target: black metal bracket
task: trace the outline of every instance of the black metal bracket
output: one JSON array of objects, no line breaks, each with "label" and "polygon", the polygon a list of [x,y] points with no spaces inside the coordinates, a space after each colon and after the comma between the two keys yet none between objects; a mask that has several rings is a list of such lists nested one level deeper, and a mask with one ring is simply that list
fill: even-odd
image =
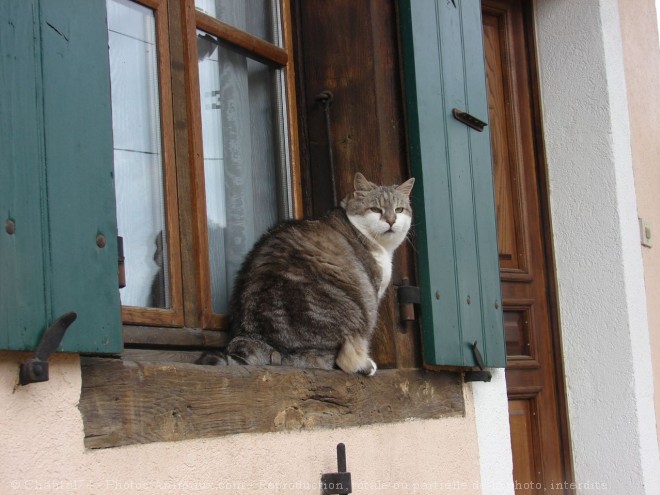
[{"label": "black metal bracket", "polygon": [[321,475],[321,493],[324,495],[346,495],[352,493],[352,487],[351,474],[347,471],[345,446],[342,442],[337,445],[337,453],[338,473],[327,473]]},{"label": "black metal bracket", "polygon": [[334,99],[334,94],[328,89],[322,91],[315,97],[315,101],[319,102],[323,108],[325,119],[325,123],[327,142],[327,148],[330,171],[331,184],[333,196],[333,205],[337,206],[336,174],[333,149],[333,143],[331,122],[330,111],[330,107]]},{"label": "black metal bracket", "polygon": [[477,118],[466,112],[460,110],[455,108],[451,111],[454,118],[471,128],[479,132],[483,132],[484,128],[489,124]]},{"label": "black metal bracket", "polygon": [[76,320],[77,316],[76,312],[69,312],[58,318],[43,334],[36,349],[34,357],[25,362],[20,365],[19,376],[19,385],[26,385],[32,383],[49,381],[49,366],[48,359],[53,352],[58,348],[66,331],[72,323]]},{"label": "black metal bracket", "polygon": [[404,285],[397,286],[397,292],[398,302],[401,304],[420,304],[420,291],[419,287],[407,285],[409,279],[405,278],[402,281]]},{"label": "black metal bracket", "polygon": [[119,236],[117,237],[118,255],[118,276],[119,288],[123,288],[126,287],[125,261],[123,237]]},{"label": "black metal bracket", "polygon": [[465,372],[464,379],[465,382],[473,382],[475,381],[490,382],[492,378],[492,375],[490,371],[486,371],[484,363],[483,358],[479,350],[477,341],[475,341],[471,346],[475,360],[480,370],[481,371],[469,371]]},{"label": "black metal bracket", "polygon": [[401,329],[405,332],[406,328],[405,323],[416,320],[414,304],[420,304],[420,291],[419,287],[409,285],[409,278],[403,277],[400,285],[396,286],[399,309],[399,316],[401,325]]}]

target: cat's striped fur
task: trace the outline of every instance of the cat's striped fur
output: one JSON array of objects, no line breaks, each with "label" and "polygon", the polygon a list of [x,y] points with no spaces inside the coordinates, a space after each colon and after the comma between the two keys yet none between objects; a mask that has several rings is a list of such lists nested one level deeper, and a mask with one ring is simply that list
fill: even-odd
[{"label": "cat's striped fur", "polygon": [[202,362],[210,364],[270,364],[275,355],[286,365],[331,369],[336,366],[349,373],[374,374],[377,366],[369,356],[369,343],[376,324],[379,302],[390,281],[392,254],[405,238],[409,229],[412,215],[409,198],[414,178],[399,186],[376,186],[357,173],[354,182],[355,191],[342,201],[342,206],[319,220],[286,221],[263,236],[248,255],[235,281],[231,303],[233,337],[225,354],[205,357]]}]

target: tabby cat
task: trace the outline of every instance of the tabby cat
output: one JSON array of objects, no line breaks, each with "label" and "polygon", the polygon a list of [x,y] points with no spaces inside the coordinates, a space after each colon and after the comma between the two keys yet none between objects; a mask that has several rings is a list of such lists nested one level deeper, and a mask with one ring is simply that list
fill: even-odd
[{"label": "tabby cat", "polygon": [[377,368],[375,363],[369,356],[369,344],[378,318],[378,305],[391,279],[393,253],[406,237],[411,224],[411,209],[409,196],[414,183],[413,177],[399,186],[379,186],[370,182],[358,172],[354,179],[354,191],[343,200],[340,206],[319,220],[296,220],[285,222],[263,236],[248,255],[236,279],[230,304],[232,319],[232,338],[225,352],[202,356],[199,362],[203,364],[242,364],[261,365],[276,362],[286,365],[329,369],[337,367],[348,373],[374,374]]}]

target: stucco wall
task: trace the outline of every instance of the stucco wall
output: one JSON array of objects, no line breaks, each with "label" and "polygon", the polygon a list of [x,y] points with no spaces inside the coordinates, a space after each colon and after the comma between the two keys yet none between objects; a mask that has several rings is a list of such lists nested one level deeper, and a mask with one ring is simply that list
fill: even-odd
[{"label": "stucco wall", "polygon": [[232,436],[222,438],[170,443],[160,443],[94,451],[84,449],[82,420],[77,405],[80,395],[81,379],[79,358],[74,355],[58,355],[53,358],[50,382],[16,388],[18,365],[22,356],[15,353],[0,353],[0,443],[3,455],[0,464],[0,494],[46,493],[91,494],[143,493],[148,494],[185,493],[214,494],[319,494],[320,473],[336,471],[335,445],[343,441],[347,447],[348,468],[352,475],[355,493],[388,494],[481,494],[481,486],[478,445],[473,401],[470,386],[466,386],[466,416],[428,421],[413,421],[397,424],[315,432]]},{"label": "stucco wall", "polygon": [[[545,140],[549,180],[551,211],[559,295],[560,321],[577,493],[589,493],[607,486],[608,493],[646,494],[660,494],[660,467],[654,413],[651,363],[644,276],[637,224],[637,208],[633,175],[627,100],[617,0],[537,0],[535,4]],[[638,8],[638,2],[624,2],[630,8]]]},{"label": "stucco wall", "polygon": [[511,450],[511,443],[505,373],[505,369],[492,369],[492,381],[488,383],[476,382],[472,383],[476,424],[480,459],[479,458],[482,484],[482,495],[514,495],[514,490],[513,469]]},{"label": "stucco wall", "polygon": [[[629,1],[619,0],[627,92],[631,134],[631,144],[637,201],[638,215],[648,221],[651,227],[653,244],[652,248],[644,247],[642,251],[647,301],[660,301],[660,90],[660,50],[654,0],[638,0],[633,7]],[[656,418],[660,420],[660,304],[648,304],[648,315],[655,387],[655,402]]]}]

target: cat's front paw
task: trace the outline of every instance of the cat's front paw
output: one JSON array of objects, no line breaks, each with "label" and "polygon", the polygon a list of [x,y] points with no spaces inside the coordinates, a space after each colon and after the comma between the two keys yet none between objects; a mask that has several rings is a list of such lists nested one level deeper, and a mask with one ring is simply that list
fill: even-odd
[{"label": "cat's front paw", "polygon": [[368,376],[372,376],[376,373],[377,369],[377,365],[376,364],[371,358],[367,358],[367,361],[366,366],[358,370],[358,373]]}]

